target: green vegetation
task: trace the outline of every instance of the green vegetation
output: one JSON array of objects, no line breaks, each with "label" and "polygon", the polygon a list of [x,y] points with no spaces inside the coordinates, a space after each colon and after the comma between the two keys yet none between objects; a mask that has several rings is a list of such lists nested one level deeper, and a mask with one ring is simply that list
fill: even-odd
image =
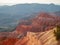
[{"label": "green vegetation", "polygon": [[60,26],[55,27],[58,29],[56,30],[54,30],[54,34],[55,34],[57,40],[60,40]]}]

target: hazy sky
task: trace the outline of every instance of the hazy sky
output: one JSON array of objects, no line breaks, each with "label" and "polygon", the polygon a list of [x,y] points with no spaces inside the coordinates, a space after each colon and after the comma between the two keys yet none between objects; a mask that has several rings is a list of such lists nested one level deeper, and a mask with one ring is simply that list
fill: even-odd
[{"label": "hazy sky", "polygon": [[43,3],[48,4],[53,3],[59,5],[60,5],[60,0],[0,0],[0,5],[11,5],[24,3]]}]

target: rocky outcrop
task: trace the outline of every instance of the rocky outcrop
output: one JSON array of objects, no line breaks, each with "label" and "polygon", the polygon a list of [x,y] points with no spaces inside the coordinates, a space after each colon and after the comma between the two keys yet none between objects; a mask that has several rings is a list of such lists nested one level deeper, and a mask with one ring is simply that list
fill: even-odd
[{"label": "rocky outcrop", "polygon": [[[42,32],[27,32],[27,34],[22,40],[16,41],[18,42],[14,45],[58,45],[58,40],[57,42],[56,38],[54,34],[54,30],[56,30],[56,28],[54,28],[48,31]],[[60,44],[60,43],[59,42],[59,44]]]},{"label": "rocky outcrop", "polygon": [[29,38],[30,39],[27,44],[30,45],[57,45],[57,41],[55,36],[54,35],[54,30],[56,30],[56,28],[50,30],[49,31],[41,32],[33,33],[35,32],[28,32],[27,35]]}]

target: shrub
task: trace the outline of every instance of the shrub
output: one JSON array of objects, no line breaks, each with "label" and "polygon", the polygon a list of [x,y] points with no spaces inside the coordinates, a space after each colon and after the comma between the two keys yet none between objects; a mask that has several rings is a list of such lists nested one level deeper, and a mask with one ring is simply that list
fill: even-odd
[{"label": "shrub", "polygon": [[58,29],[56,30],[54,30],[54,34],[55,34],[57,40],[59,40],[60,38],[60,26],[55,27]]}]

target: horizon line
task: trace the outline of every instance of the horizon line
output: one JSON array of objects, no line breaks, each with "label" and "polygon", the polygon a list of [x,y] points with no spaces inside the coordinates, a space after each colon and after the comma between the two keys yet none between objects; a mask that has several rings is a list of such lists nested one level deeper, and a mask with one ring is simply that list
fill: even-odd
[{"label": "horizon line", "polygon": [[48,3],[15,3],[17,4],[11,3],[2,3],[4,4],[0,3],[0,6],[11,6],[21,4],[46,4],[50,5],[51,4],[56,5],[60,5],[60,4]]}]

